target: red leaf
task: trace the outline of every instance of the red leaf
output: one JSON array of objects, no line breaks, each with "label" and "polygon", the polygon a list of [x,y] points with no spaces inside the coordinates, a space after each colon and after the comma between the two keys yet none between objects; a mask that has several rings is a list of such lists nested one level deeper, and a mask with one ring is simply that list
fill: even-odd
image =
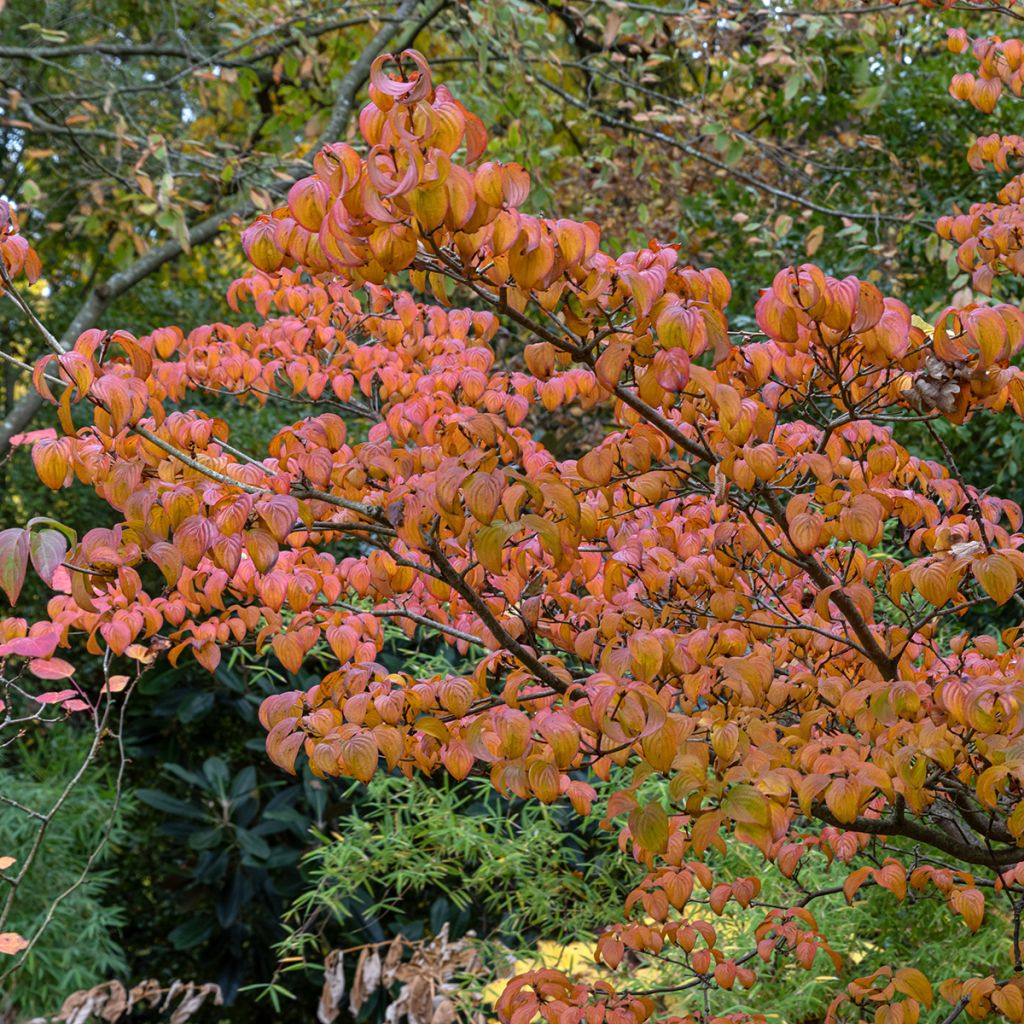
[{"label": "red leaf", "polygon": [[295,761],[304,739],[304,735],[301,731],[293,732],[297,720],[290,718],[286,718],[278,722],[268,733],[266,740],[266,746],[267,752],[273,762],[291,774],[295,774]]}]

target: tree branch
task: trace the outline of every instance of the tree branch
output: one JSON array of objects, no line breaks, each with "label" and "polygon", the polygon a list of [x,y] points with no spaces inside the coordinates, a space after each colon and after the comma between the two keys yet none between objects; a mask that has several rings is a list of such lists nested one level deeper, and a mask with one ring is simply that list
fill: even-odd
[{"label": "tree branch", "polygon": [[950,835],[937,829],[933,829],[912,818],[898,818],[874,819],[858,817],[853,822],[841,822],[823,804],[815,804],[812,808],[813,816],[823,822],[849,832],[857,832],[872,835],[896,835],[916,840],[966,863],[997,869],[1002,866],[1017,864],[1024,860],[1024,848],[994,848],[973,844]]},{"label": "tree branch", "polygon": [[669,146],[713,167],[758,190],[799,206],[834,217],[875,222],[884,221],[905,224],[909,223],[931,232],[932,228],[923,221],[884,214],[842,210],[820,204],[797,194],[775,187],[757,177],[735,168],[696,148],[660,131],[642,127],[634,121],[629,121],[616,117],[596,108],[567,92],[541,75],[536,75],[535,81],[571,105],[593,116],[604,125],[649,138]]}]

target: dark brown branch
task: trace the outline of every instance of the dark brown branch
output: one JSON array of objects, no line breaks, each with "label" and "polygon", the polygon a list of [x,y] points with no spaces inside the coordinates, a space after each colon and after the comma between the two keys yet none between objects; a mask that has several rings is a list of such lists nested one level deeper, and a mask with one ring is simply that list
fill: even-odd
[{"label": "dark brown branch", "polygon": [[536,654],[513,638],[502,626],[480,595],[467,583],[463,575],[457,571],[441,550],[438,542],[434,541],[430,549],[431,559],[438,569],[443,580],[464,599],[498,641],[539,679],[558,692],[565,694],[568,689],[568,685],[540,661]]},{"label": "dark brown branch", "polygon": [[993,848],[959,839],[941,830],[931,828],[914,818],[905,817],[901,819],[897,817],[875,819],[860,817],[851,822],[841,822],[821,803],[811,807],[813,816],[823,822],[846,831],[875,835],[902,836],[922,843],[958,859],[963,862],[996,869],[1024,861],[1024,847]]}]

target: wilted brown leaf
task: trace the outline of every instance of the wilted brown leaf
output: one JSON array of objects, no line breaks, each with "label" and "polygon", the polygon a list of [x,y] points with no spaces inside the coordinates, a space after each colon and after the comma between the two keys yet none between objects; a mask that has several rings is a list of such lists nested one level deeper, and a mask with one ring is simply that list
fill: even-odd
[{"label": "wilted brown leaf", "polygon": [[151,978],[138,983],[129,991],[129,1005],[133,1007],[143,1001],[155,1006],[161,998],[163,991],[158,981]]},{"label": "wilted brown leaf", "polygon": [[181,997],[167,1020],[168,1024],[186,1024],[211,997],[214,1005],[223,1005],[223,998],[219,986],[214,983],[175,982],[166,990],[154,979],[147,979],[127,991],[121,982],[114,980],[100,984],[90,989],[76,992],[67,997],[59,1013],[51,1020],[65,1024],[84,1024],[96,1018],[111,1024],[127,1020],[134,1016],[133,1010],[146,1003],[153,1009],[162,1001],[161,1010],[166,1014],[177,997]]},{"label": "wilted brown leaf", "polygon": [[223,998],[220,988],[214,983],[208,983],[200,985],[190,982],[180,987],[176,993],[173,985],[164,1003],[165,1011],[174,997],[179,992],[183,992],[182,998],[169,1019],[169,1024],[185,1024],[206,1002],[211,996],[214,1005],[223,1005]]},{"label": "wilted brown leaf", "polygon": [[426,975],[418,975],[409,984],[408,1006],[407,1013],[410,1024],[431,1024],[433,1013],[433,998],[434,988],[431,978]]},{"label": "wilted brown leaf", "polygon": [[454,1024],[457,1018],[457,1013],[455,1005],[449,998],[443,998],[436,1004],[430,1024]]},{"label": "wilted brown leaf", "polygon": [[344,958],[342,950],[331,950],[325,959],[324,966],[324,981],[317,1013],[317,1018],[320,1024],[332,1024],[339,1014],[340,1010],[340,1003],[345,991]]},{"label": "wilted brown leaf", "polygon": [[365,947],[361,953],[357,964],[350,995],[350,1010],[355,1017],[366,1001],[376,990],[380,985],[382,973],[382,968],[380,954],[376,947]]},{"label": "wilted brown leaf", "polygon": [[401,963],[405,943],[401,936],[397,936],[389,946],[382,967],[382,979],[384,984],[389,986],[395,981],[396,971]]}]

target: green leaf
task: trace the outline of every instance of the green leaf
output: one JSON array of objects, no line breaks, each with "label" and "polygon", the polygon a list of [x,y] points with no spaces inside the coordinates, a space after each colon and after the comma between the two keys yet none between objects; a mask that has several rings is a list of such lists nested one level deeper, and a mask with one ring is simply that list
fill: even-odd
[{"label": "green leaf", "polygon": [[202,691],[190,694],[178,707],[178,718],[182,723],[187,724],[204,717],[212,710],[215,702],[214,694],[207,691]]},{"label": "green leaf", "polygon": [[136,796],[144,803],[164,813],[178,817],[190,818],[194,820],[203,821],[207,820],[207,815],[202,809],[191,803],[179,799],[159,790],[149,789],[140,789],[136,791]]},{"label": "green leaf", "polygon": [[212,936],[214,929],[212,920],[202,917],[193,917],[167,934],[167,938],[175,949],[182,950],[193,948],[207,941]]},{"label": "green leaf", "polygon": [[722,802],[721,809],[727,816],[735,821],[751,824],[766,825],[769,819],[767,798],[757,791],[753,786],[742,784],[732,787]]},{"label": "green leaf", "polygon": [[244,768],[236,774],[232,780],[230,790],[230,796],[234,799],[239,799],[248,796],[257,786],[256,769],[251,765]]},{"label": "green leaf", "polygon": [[790,232],[793,226],[794,221],[792,216],[788,214],[781,214],[775,219],[774,232],[777,237],[781,238]]},{"label": "green leaf", "polygon": [[725,151],[723,159],[728,166],[733,166],[742,158],[745,152],[745,142],[741,139],[732,139],[729,143]]},{"label": "green leaf", "polygon": [[232,877],[226,888],[221,891],[216,903],[216,912],[218,921],[222,928],[227,928],[237,920],[242,904],[243,898],[247,893],[248,887],[241,872],[236,872]]},{"label": "green leaf", "polygon": [[168,773],[185,782],[190,786],[195,786],[204,787],[204,780],[201,776],[191,772],[176,763],[170,762],[163,765],[163,770]]},{"label": "green leaf", "polygon": [[474,549],[478,560],[484,568],[493,573],[500,573],[502,566],[502,552],[504,545],[508,540],[520,527],[519,522],[511,523],[500,521],[495,521],[490,524],[479,528],[474,537]]},{"label": "green leaf", "polygon": [[660,801],[651,801],[646,805],[631,812],[629,818],[629,827],[635,840],[646,850],[653,853],[661,853],[666,849],[669,835],[669,826],[667,814]]},{"label": "green leaf", "polygon": [[853,102],[854,108],[863,111],[872,111],[880,104],[886,93],[886,86],[884,83],[867,87]]},{"label": "green leaf", "polygon": [[227,789],[229,780],[229,770],[227,765],[221,757],[209,757],[204,762],[202,769],[203,774],[217,793],[225,793]]},{"label": "green leaf", "polygon": [[15,604],[24,584],[30,551],[28,529],[11,528],[0,532],[0,588],[5,592],[11,605]]},{"label": "green leaf", "polygon": [[236,829],[236,838],[243,853],[247,858],[266,859],[272,851],[266,841],[252,831],[244,829]]},{"label": "green leaf", "polygon": [[73,528],[62,523],[57,520],[47,516],[35,516],[28,520],[26,528],[30,530],[40,524],[44,524],[62,532],[68,539],[69,543],[73,545],[77,543],[77,533]]},{"label": "green leaf", "polygon": [[188,846],[192,849],[197,851],[214,849],[224,841],[223,830],[220,826],[213,826],[192,832],[188,838]]}]

